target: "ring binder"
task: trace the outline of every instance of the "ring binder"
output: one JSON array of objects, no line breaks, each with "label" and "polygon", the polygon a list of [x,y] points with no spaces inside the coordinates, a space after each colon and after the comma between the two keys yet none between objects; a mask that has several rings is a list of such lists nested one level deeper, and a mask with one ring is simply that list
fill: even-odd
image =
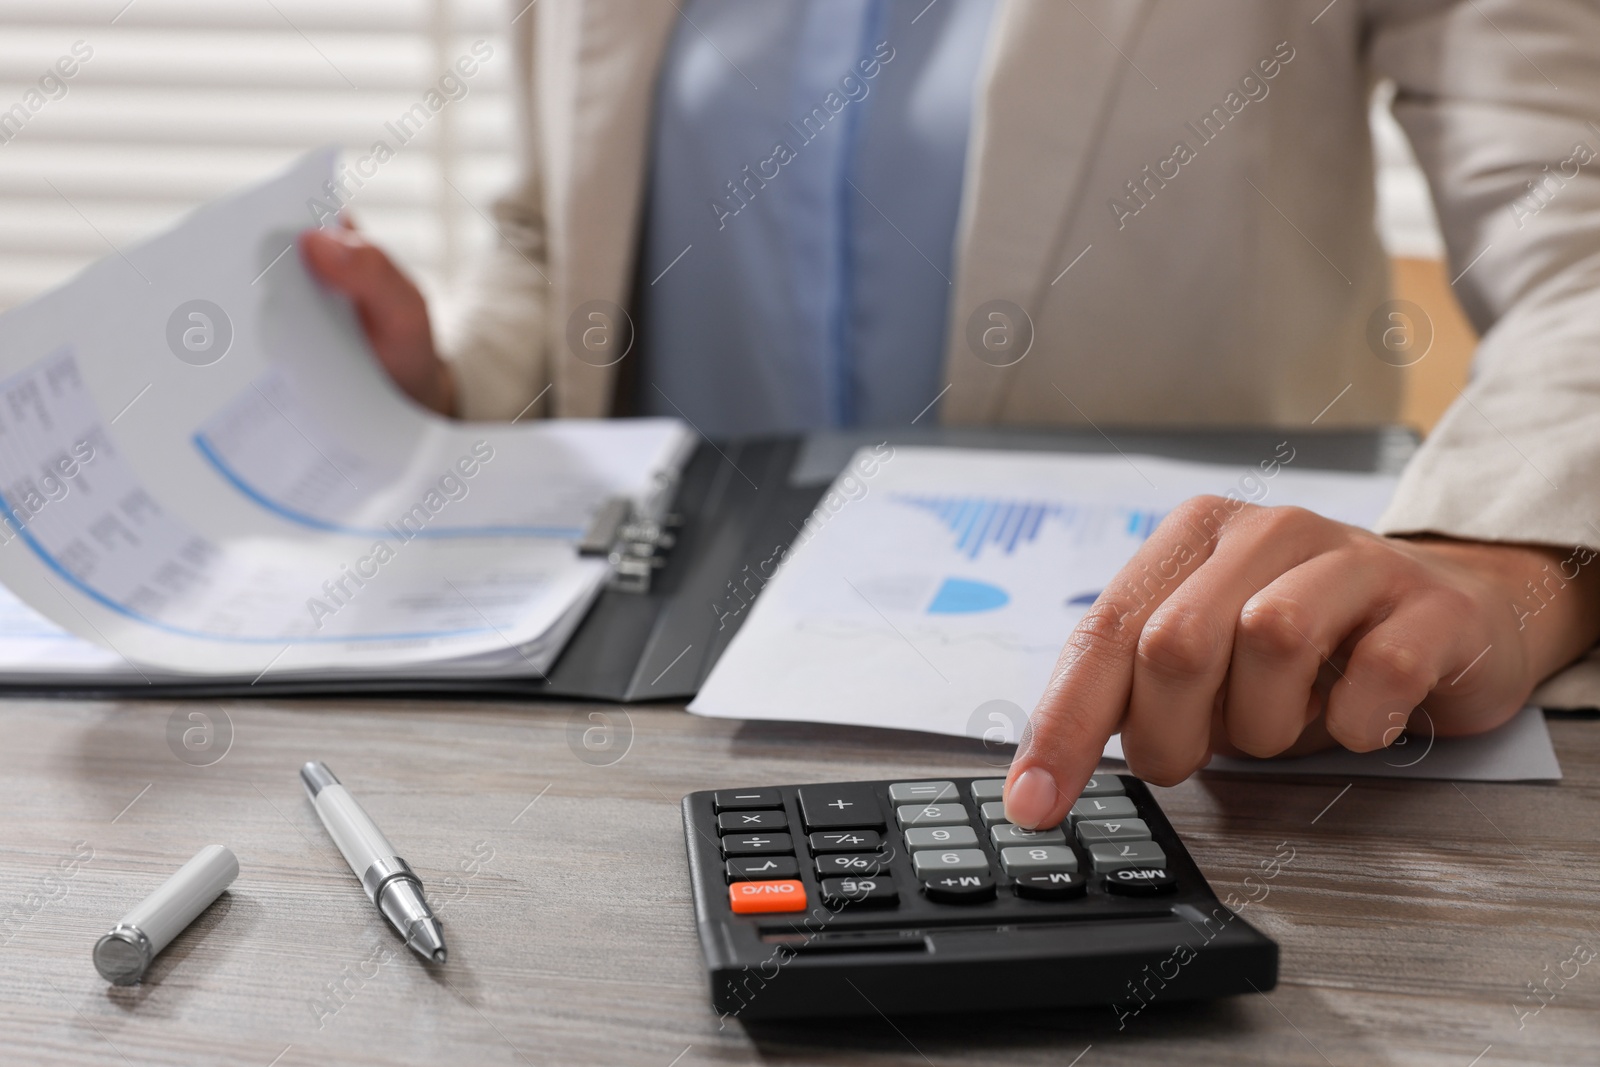
[{"label": "ring binder", "polygon": [[670,514],[658,519],[643,516],[628,498],[615,496],[603,504],[578,543],[578,554],[589,557],[604,556],[613,570],[607,587],[629,593],[649,593],[653,574],[665,565],[667,552],[676,544],[675,530],[683,524],[680,516]]}]

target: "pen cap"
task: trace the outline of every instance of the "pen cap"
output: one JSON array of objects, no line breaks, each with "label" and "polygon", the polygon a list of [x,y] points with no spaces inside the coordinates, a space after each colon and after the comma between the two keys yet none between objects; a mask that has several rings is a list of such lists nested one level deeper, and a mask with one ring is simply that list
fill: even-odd
[{"label": "pen cap", "polygon": [[235,880],[240,867],[235,856],[225,845],[210,845],[202,849],[150,895],[124,916],[120,922],[95,945],[94,961],[99,974],[115,984],[131,984],[138,981],[158,954]]}]

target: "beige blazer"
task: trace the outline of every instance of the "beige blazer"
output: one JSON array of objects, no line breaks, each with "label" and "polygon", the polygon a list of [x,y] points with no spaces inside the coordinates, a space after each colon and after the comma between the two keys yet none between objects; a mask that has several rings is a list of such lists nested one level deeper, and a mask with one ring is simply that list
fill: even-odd
[{"label": "beige blazer", "polygon": [[[1397,82],[1395,110],[1429,179],[1445,237],[1456,294],[1482,336],[1474,379],[1419,452],[1380,526],[1385,532],[1434,531],[1464,537],[1600,547],[1600,6],[1581,0],[1002,0],[977,91],[948,320],[942,417],[947,423],[1352,426],[1392,422],[1397,413],[1407,320],[1389,316],[1385,257],[1374,229],[1374,184],[1366,105],[1376,77]],[[494,210],[502,240],[445,333],[468,418],[512,418],[533,402],[537,415],[607,415],[618,370],[578,359],[567,337],[572,310],[595,299],[626,307],[633,282],[651,132],[652,96],[664,48],[682,17],[672,0],[538,0],[514,21],[521,178]],[[1600,704],[1600,663],[1568,671],[1540,694],[1553,703]],[[1031,344],[1019,362],[995,350],[996,324]]]}]

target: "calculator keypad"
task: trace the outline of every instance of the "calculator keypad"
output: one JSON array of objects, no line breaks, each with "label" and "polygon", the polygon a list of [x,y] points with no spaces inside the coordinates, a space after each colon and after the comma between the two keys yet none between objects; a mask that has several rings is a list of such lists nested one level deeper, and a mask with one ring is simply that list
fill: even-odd
[{"label": "calculator keypad", "polygon": [[[1149,787],[1131,776],[1097,773],[1074,805],[1076,817],[1038,831],[1016,826],[1004,817],[1003,778],[991,777],[913,778],[696,791],[682,802],[696,928],[709,972],[713,1009],[747,1022],[860,1016],[895,1018],[901,1014],[1086,1009],[1104,1014],[1108,1003],[1138,1010],[1131,990],[1159,972],[1163,997],[1188,1000],[1271,991],[1277,980],[1278,947],[1218,901]],[[748,814],[763,824],[748,829],[739,825]],[[1171,946],[1189,944],[1176,961]]]},{"label": "calculator keypad", "polygon": [[[1166,856],[1119,776],[1104,774],[1094,776],[1061,826],[1029,831],[1006,820],[1002,796],[1004,779],[979,779],[963,785],[943,780],[888,783],[886,799],[871,782],[797,787],[787,803],[783,790],[767,788],[717,791],[713,798],[732,909],[739,914],[779,914],[803,911],[809,906],[805,886],[814,873],[821,903],[831,909],[901,906],[908,888],[934,904],[960,907],[991,900],[1002,890],[1023,900],[1068,901],[1083,897],[1097,884],[1107,893],[1137,898],[1173,890]],[[790,802],[796,804],[805,835],[790,827]],[[908,861],[913,882],[909,887],[896,881]],[[893,812],[893,825],[886,825],[885,812]]]}]

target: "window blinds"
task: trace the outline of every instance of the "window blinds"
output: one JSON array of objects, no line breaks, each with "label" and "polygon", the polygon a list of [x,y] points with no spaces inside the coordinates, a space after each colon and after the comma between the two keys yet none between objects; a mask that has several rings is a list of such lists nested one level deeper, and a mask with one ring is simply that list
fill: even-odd
[{"label": "window blinds", "polygon": [[0,309],[55,286],[87,264],[161,229],[195,206],[265,177],[309,149],[331,142],[345,145],[349,162],[369,155],[381,139],[393,150],[349,202],[359,223],[436,296],[494,235],[478,212],[511,180],[514,157],[506,32],[515,10],[504,0],[5,0],[0,6]]}]

